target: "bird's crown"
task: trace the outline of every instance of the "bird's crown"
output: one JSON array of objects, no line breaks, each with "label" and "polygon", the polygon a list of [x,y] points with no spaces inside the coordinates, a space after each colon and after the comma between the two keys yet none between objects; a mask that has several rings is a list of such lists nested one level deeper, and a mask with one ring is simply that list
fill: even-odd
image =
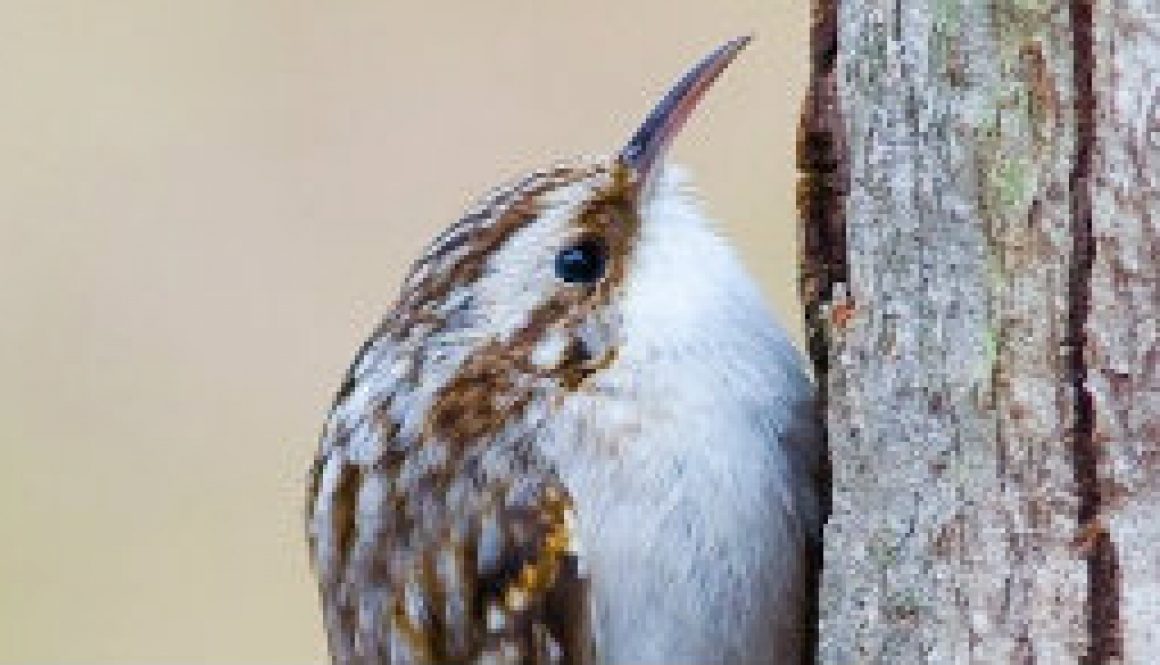
[{"label": "bird's crown", "polygon": [[[615,359],[619,315],[611,306],[624,285],[641,233],[642,215],[660,185],[663,155],[701,96],[750,39],[745,37],[726,43],[701,60],[670,89],[623,148],[613,157],[558,164],[532,173],[488,193],[430,244],[406,278],[399,301],[361,351],[339,392],[338,403],[346,399],[365,374],[385,375],[393,382],[441,385],[421,426],[401,424],[399,434],[421,435],[420,428],[442,439],[469,440],[490,433],[534,392],[549,388],[571,391]],[[394,371],[382,372],[384,362],[398,365]]]}]

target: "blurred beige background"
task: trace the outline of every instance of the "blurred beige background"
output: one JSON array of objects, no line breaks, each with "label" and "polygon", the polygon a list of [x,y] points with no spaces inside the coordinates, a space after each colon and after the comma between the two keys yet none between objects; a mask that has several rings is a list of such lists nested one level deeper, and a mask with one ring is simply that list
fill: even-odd
[{"label": "blurred beige background", "polygon": [[797,108],[805,83],[808,12],[805,0],[586,2],[389,3],[382,0],[188,0],[5,0],[0,10],[0,656],[0,662],[317,663],[325,654],[302,536],[302,479],[326,405],[359,342],[392,299],[403,269],[429,237],[485,188],[554,158],[617,149],[671,80],[727,36],[753,31],[759,37],[713,92],[677,144],[676,158],[692,167],[713,213],[723,220],[795,335],[800,325],[795,298],[793,159]]}]

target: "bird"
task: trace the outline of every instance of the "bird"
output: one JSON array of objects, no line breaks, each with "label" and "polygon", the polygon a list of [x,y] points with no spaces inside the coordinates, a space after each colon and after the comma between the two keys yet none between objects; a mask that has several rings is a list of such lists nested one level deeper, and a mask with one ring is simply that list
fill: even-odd
[{"label": "bird", "polygon": [[404,280],[397,301],[356,354],[326,418],[307,481],[306,532],[331,659],[334,665],[723,663],[784,665],[801,662],[809,650],[813,580],[824,515],[823,474],[825,455],[813,383],[805,362],[727,241],[707,217],[685,171],[666,162],[667,150],[702,96],[751,39],[740,36],[711,51],[676,81],[622,148],[611,155],[556,162],[487,193],[427,247]]}]

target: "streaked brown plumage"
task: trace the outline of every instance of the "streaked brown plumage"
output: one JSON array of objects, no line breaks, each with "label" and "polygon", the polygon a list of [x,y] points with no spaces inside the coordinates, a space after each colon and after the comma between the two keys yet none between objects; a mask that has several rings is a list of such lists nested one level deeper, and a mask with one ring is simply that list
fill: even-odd
[{"label": "streaked brown plumage", "polygon": [[[512,186],[496,191],[435,243],[413,268],[397,305],[364,346],[344,380],[322,438],[322,448],[311,473],[308,511],[311,548],[322,583],[327,628],[337,663],[511,662],[528,663],[584,662],[579,619],[585,615],[583,588],[569,544],[567,493],[524,441],[495,446],[497,433],[519,421],[531,401],[578,388],[586,375],[608,361],[568,352],[552,367],[538,367],[531,359],[534,346],[550,330],[571,327],[618,288],[621,265],[632,242],[636,221],[623,187],[604,163],[584,166],[560,166],[532,174]],[[430,342],[466,326],[444,307],[449,293],[475,283],[494,248],[535,218],[544,205],[543,194],[586,181],[599,191],[575,220],[576,232],[599,234],[609,242],[612,269],[595,289],[562,289],[533,310],[514,335],[475,346],[434,395],[421,431],[404,437],[390,414],[393,400],[423,381],[423,365],[441,350]],[[342,409],[363,377],[385,370],[377,356],[388,346],[405,367],[397,386],[361,407],[353,424]],[[366,428],[382,448],[370,459],[352,459],[345,447],[352,428]],[[502,450],[514,481],[483,472],[481,456]],[[360,522],[357,502],[370,484],[383,491],[379,509]],[[359,626],[360,612],[384,625]],[[320,539],[322,528],[334,534]]]}]

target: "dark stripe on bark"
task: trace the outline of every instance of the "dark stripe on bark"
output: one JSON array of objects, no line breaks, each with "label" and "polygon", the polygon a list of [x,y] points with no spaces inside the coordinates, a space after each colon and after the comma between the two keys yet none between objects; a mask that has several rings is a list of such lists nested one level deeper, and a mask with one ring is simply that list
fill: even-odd
[{"label": "dark stripe on bark", "polygon": [[1093,533],[1086,548],[1088,587],[1087,593],[1088,651],[1082,661],[1083,665],[1107,665],[1123,657],[1123,640],[1120,616],[1121,595],[1118,556],[1110,536],[1100,524],[1103,495],[1100,479],[1101,466],[1104,456],[1093,435],[1095,420],[1093,399],[1087,385],[1088,371],[1085,352],[1086,340],[1085,328],[1090,311],[1091,287],[1090,283],[1095,247],[1092,231],[1091,168],[1096,139],[1096,97],[1094,87],[1094,33],[1093,0],[1071,0],[1070,13],[1073,36],[1073,74],[1075,90],[1076,152],[1070,178],[1071,202],[1072,262],[1069,286],[1069,343],[1071,380],[1075,397],[1074,428],[1072,438],[1074,473],[1079,501],[1078,520],[1082,531]]},{"label": "dark stripe on bark", "polygon": [[831,302],[834,285],[848,281],[846,256],[845,199],[848,192],[848,157],[838,94],[836,64],[838,48],[837,41],[838,0],[814,0],[811,53],[812,70],[811,83],[804,104],[798,135],[798,166],[801,173],[797,195],[799,212],[802,222],[800,226],[801,251],[799,288],[806,308],[807,346],[821,387],[828,366],[825,309]]},{"label": "dark stripe on bark", "polygon": [[[845,198],[848,192],[848,158],[837,85],[838,24],[839,0],[814,0],[812,8],[811,43],[811,83],[804,102],[798,134],[797,154],[800,176],[797,194],[800,222],[800,293],[804,304],[808,355],[812,360],[817,388],[818,417],[825,441],[826,388],[830,354],[829,323],[825,320],[828,309],[833,303],[834,285],[848,281],[846,253]],[[820,541],[809,546],[806,597],[809,606],[804,616],[802,662],[808,665],[816,660],[819,636],[819,594],[824,550]],[[823,515],[828,516],[830,509],[830,470],[827,451],[821,478],[816,480],[822,489]]]}]

